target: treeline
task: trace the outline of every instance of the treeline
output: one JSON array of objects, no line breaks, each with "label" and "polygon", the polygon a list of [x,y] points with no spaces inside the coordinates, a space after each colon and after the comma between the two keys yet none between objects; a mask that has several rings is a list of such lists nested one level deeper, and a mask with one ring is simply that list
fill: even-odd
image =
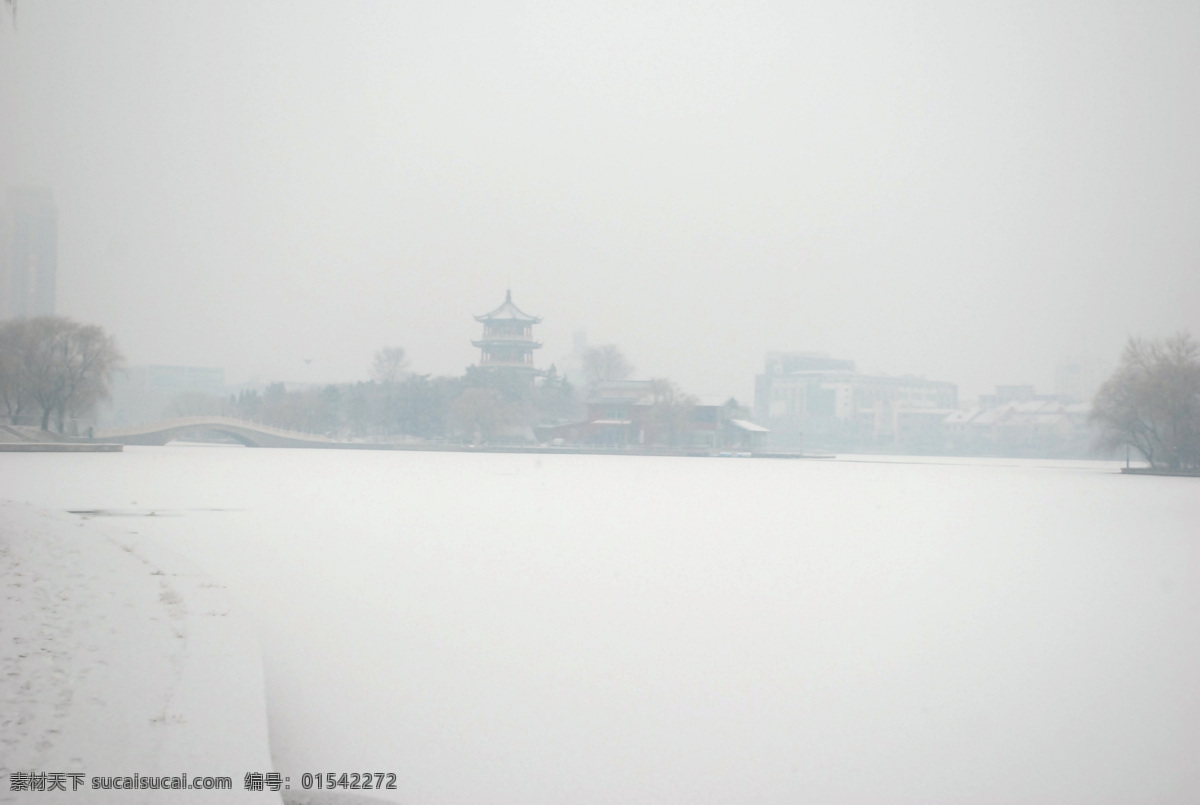
[{"label": "treeline", "polygon": [[244,391],[223,399],[189,392],[176,398],[165,413],[169,416],[223,415],[281,428],[342,438],[389,440],[406,438],[435,439],[459,439],[480,442],[531,439],[533,426],[568,419],[580,413],[573,387],[552,368],[538,377],[471,367],[460,377],[409,374],[404,369],[403,350],[388,347],[377,355],[371,380],[292,390],[281,383],[271,384],[261,391]]},{"label": "treeline", "polygon": [[123,359],[114,339],[99,326],[82,324],[57,315],[0,322],[0,414],[14,425],[39,424],[44,431],[53,427],[60,432],[73,420],[89,417],[99,402],[109,397],[113,373],[119,368]]}]

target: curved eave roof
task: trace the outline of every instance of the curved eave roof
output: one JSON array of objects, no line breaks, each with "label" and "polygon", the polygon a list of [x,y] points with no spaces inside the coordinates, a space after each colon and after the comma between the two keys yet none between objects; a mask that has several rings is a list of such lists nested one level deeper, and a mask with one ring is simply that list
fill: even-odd
[{"label": "curved eave roof", "polygon": [[530,315],[523,312],[512,302],[511,291],[507,291],[504,303],[493,311],[485,314],[474,316],[475,320],[481,322],[492,320],[507,320],[528,322],[532,324],[540,323],[540,317]]}]

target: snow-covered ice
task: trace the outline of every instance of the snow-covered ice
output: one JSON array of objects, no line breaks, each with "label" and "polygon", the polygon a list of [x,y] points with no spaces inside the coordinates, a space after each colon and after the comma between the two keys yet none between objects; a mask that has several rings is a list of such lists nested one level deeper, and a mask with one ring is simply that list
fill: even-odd
[{"label": "snow-covered ice", "polygon": [[1200,796],[1200,488],[1194,478],[1121,477],[1112,463],[934,460],[791,461],[236,449],[168,445],[108,455],[0,455],[0,497],[51,510],[103,510],[122,515],[89,519],[138,531],[139,545],[179,552],[226,588],[233,609],[253,622],[262,650],[275,766],[295,780],[304,772],[397,772],[399,788],[383,796],[405,803],[872,802],[1188,802]]},{"label": "snow-covered ice", "polygon": [[[271,770],[259,648],[248,625],[232,613],[222,586],[199,573],[194,566],[133,529],[86,522],[65,512],[40,510],[24,504],[0,501],[0,700],[0,802],[78,799],[133,803],[179,801],[179,797],[204,798],[205,793],[173,791],[92,791],[91,777],[230,777],[237,781],[233,791],[205,792],[229,802],[252,799],[239,793],[245,767]],[[10,774],[83,774],[62,780],[63,792],[14,790]],[[280,802],[278,797],[254,795],[254,802]]]}]

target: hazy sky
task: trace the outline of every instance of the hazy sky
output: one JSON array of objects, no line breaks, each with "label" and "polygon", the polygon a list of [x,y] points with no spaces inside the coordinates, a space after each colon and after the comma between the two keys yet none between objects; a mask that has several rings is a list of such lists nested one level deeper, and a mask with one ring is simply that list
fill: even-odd
[{"label": "hazy sky", "polygon": [[375,349],[403,345],[416,371],[457,374],[477,357],[473,316],[499,304],[508,285],[522,308],[542,316],[540,367],[570,352],[572,331],[621,346],[642,376],[669,375],[693,393],[750,397],[766,349],[815,350],[858,360],[860,369],[952,380],[966,397],[1003,382],[1051,385],[1055,362],[1072,355],[1114,362],[1128,334],[1200,333],[1200,4],[1194,2],[812,3],[471,4],[59,2],[20,0],[15,30],[7,4],[0,28],[0,183],[52,186],[59,208],[58,310],[113,330],[131,362],[223,366],[230,381],[365,379]]}]

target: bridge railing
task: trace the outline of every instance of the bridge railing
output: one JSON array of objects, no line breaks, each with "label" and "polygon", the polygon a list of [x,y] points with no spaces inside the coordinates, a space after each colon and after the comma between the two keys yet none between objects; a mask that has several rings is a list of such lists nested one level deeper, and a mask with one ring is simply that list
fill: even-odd
[{"label": "bridge railing", "polygon": [[322,435],[285,429],[237,418],[218,416],[196,416],[165,420],[127,428],[111,429],[94,433],[96,439],[141,436],[168,430],[206,427],[219,428],[237,428],[253,432],[301,441],[322,442],[330,443],[337,441]]}]

